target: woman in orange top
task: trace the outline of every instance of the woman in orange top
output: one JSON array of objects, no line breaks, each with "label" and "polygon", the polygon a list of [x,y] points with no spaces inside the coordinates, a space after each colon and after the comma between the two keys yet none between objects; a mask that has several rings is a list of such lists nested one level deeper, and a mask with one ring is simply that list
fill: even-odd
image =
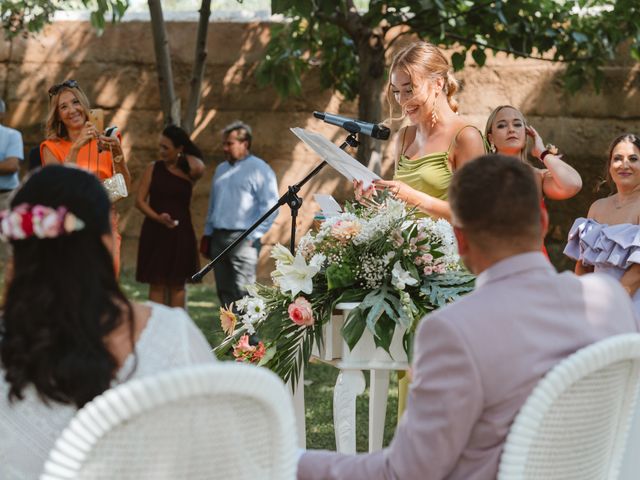
[{"label": "woman in orange top", "polygon": [[[90,105],[87,97],[75,80],[67,80],[49,88],[49,111],[46,124],[46,140],[40,144],[40,152],[43,165],[64,163],[76,165],[93,173],[102,181],[118,172],[123,175],[129,191],[130,188],[130,174],[125,163],[119,135],[108,137],[89,120]],[[120,249],[121,237],[118,231],[116,210],[112,208],[112,226],[116,236],[116,244],[114,250],[114,262],[116,273],[120,271]]]}]

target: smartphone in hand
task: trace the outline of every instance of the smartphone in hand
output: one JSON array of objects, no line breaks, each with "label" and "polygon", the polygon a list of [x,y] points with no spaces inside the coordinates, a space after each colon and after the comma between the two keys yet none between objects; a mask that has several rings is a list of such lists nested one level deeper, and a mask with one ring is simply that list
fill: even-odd
[{"label": "smartphone in hand", "polygon": [[91,109],[89,112],[89,116],[88,120],[93,124],[98,132],[103,132],[104,128],[104,111],[101,109]]}]

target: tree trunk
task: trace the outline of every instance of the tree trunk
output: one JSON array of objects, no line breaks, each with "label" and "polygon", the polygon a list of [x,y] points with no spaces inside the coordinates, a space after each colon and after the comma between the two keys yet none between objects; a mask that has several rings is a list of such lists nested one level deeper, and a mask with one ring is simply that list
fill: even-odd
[{"label": "tree trunk", "polygon": [[159,87],[165,125],[170,124],[180,124],[180,103],[175,94],[174,85],[168,39],[160,0],[148,0],[153,35],[158,77]]},{"label": "tree trunk", "polygon": [[[360,120],[373,123],[381,123],[386,117],[382,104],[382,99],[385,82],[385,58],[382,40],[377,35],[371,34],[357,42],[358,47],[360,75],[358,110],[358,116]],[[362,135],[360,139],[362,143],[357,155],[360,162],[367,166],[377,174],[381,174],[382,160],[382,141],[373,139],[367,136]]]},{"label": "tree trunk", "polygon": [[206,44],[208,32],[211,0],[202,0],[201,7],[199,11],[199,20],[194,63],[190,83],[190,91],[185,116],[183,122],[183,127],[188,134],[193,131],[197,109],[200,103],[201,95],[201,88],[207,56]]}]

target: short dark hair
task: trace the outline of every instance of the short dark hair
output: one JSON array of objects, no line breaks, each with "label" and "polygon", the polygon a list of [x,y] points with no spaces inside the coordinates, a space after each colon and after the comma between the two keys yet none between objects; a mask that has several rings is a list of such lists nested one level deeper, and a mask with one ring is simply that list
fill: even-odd
[{"label": "short dark hair", "polygon": [[470,237],[479,242],[502,240],[511,242],[521,240],[532,240],[540,237],[541,195],[532,168],[517,158],[493,154],[481,156],[465,165],[455,173],[449,188],[449,199],[456,226],[465,230]]},{"label": "short dark hair", "polygon": [[83,230],[53,238],[40,239],[34,236],[12,241],[14,267],[13,276],[8,285],[3,315],[0,321],[0,358],[4,376],[9,385],[9,400],[22,400],[24,389],[32,385],[42,400],[52,400],[80,407],[109,388],[118,370],[118,363],[105,344],[104,337],[124,323],[129,328],[133,349],[133,313],[131,305],[119,287],[114,270],[113,259],[101,237],[111,231],[111,206],[106,192],[97,177],[81,169],[55,165],[36,170],[17,192],[11,203],[12,208],[23,203],[57,208],[63,205],[85,223]]},{"label": "short dark hair", "polygon": [[223,135],[225,139],[231,132],[236,131],[238,132],[237,137],[238,141],[246,141],[250,150],[252,142],[252,131],[251,127],[247,124],[241,121],[235,121],[228,125],[223,129]]}]

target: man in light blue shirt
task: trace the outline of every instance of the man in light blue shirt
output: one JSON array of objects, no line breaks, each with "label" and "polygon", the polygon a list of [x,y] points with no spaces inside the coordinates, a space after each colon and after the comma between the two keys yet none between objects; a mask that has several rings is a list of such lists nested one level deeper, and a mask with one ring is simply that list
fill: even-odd
[{"label": "man in light blue shirt", "polygon": [[[8,208],[12,191],[19,185],[18,170],[19,172],[19,162],[23,160],[24,155],[23,142],[21,132],[3,125],[6,108],[4,101],[0,99],[0,211],[4,210]],[[7,253],[3,245],[0,249],[0,258],[5,259]]]},{"label": "man in light blue shirt", "polygon": [[[209,257],[214,258],[273,206],[279,200],[277,179],[273,171],[266,162],[250,153],[252,137],[251,128],[242,122],[234,122],[223,129],[223,149],[226,161],[217,167],[212,182],[208,211],[204,232],[205,237],[204,244],[209,244]],[[214,267],[217,291],[222,305],[229,305],[247,294],[246,285],[255,283],[260,240],[274,222],[277,212],[259,226],[251,235],[218,261]]]}]

